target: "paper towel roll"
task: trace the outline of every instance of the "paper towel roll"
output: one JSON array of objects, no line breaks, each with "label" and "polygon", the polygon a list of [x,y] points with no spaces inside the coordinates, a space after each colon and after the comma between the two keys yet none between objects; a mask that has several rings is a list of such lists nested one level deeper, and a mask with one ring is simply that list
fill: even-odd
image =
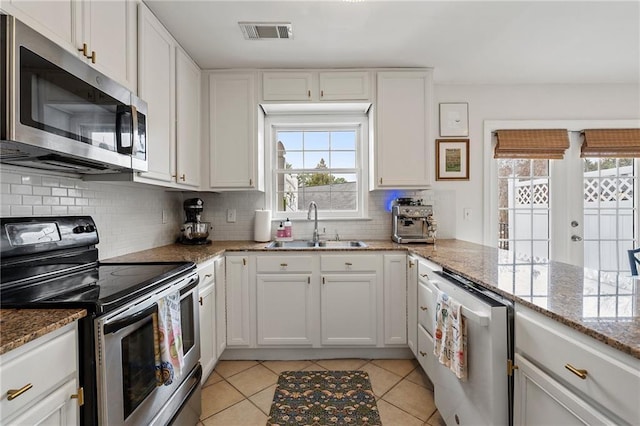
[{"label": "paper towel roll", "polygon": [[270,241],[271,237],[271,210],[255,210],[254,235],[254,240],[258,242],[265,242]]}]

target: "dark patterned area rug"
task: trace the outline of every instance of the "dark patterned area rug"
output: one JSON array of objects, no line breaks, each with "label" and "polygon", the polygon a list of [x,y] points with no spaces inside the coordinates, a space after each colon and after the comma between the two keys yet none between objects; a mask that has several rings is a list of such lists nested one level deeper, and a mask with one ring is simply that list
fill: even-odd
[{"label": "dark patterned area rug", "polygon": [[267,426],[336,425],[381,425],[380,418],[375,398],[367,372],[363,371],[285,371],[280,374],[275,392],[273,401],[267,422]]}]

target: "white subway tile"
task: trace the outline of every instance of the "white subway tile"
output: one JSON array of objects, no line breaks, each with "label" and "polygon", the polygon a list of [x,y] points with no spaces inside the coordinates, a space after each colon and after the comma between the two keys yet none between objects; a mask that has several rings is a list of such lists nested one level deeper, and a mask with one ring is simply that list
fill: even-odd
[{"label": "white subway tile", "polygon": [[0,179],[3,183],[12,184],[20,184],[22,183],[20,175],[6,172],[2,172],[0,175]]},{"label": "white subway tile", "polygon": [[67,189],[63,188],[51,188],[51,195],[56,196],[67,196]]},{"label": "white subway tile", "polygon": [[6,183],[0,183],[0,193],[3,194],[9,194],[10,192],[10,184]]},{"label": "white subway tile", "polygon": [[70,197],[81,197],[82,195],[82,191],[77,189],[68,189],[67,191],[67,195]]},{"label": "white subway tile", "polygon": [[21,204],[22,202],[22,197],[21,195],[13,194],[4,194],[0,197],[3,205],[10,205]]},{"label": "white subway tile", "polygon": [[59,205],[60,203],[60,198],[58,197],[43,196],[43,204],[46,205]]},{"label": "white subway tile", "polygon": [[82,207],[80,206],[69,206],[67,210],[67,214],[72,215],[81,215],[82,213]]},{"label": "white subway tile", "polygon": [[32,206],[20,205],[12,205],[11,208],[11,216],[29,216],[33,215],[33,211]]},{"label": "white subway tile", "polygon": [[24,195],[22,201],[23,204],[28,205],[42,205],[42,197],[40,196]]},{"label": "white subway tile", "polygon": [[52,215],[67,215],[67,206],[53,206],[51,207]]},{"label": "white subway tile", "polygon": [[36,195],[47,196],[51,195],[51,189],[50,187],[46,187],[36,186],[34,187],[33,188],[33,195]]},{"label": "white subway tile", "polygon": [[60,180],[57,178],[53,177],[49,177],[43,176],[42,179],[42,185],[48,187],[58,187],[60,184]]},{"label": "white subway tile", "polygon": [[60,204],[70,206],[75,205],[75,200],[74,198],[66,197],[60,197]]},{"label": "white subway tile", "polygon": [[37,205],[38,206],[33,206],[33,214],[37,216],[44,216],[51,215],[51,206],[47,206]]},{"label": "white subway tile", "polygon": [[31,195],[32,193],[32,188],[30,185],[16,184],[11,184],[10,190],[12,194],[22,194]]}]

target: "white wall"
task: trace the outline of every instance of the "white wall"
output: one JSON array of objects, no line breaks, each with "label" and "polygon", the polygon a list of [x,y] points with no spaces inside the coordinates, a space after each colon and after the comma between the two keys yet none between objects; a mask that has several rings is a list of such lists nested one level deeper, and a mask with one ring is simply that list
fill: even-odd
[{"label": "white wall", "polygon": [[[434,181],[433,189],[437,192],[452,191],[455,195],[455,202],[449,203],[455,209],[440,212],[439,218],[448,217],[454,218],[454,234],[456,238],[479,243],[483,242],[484,175],[483,142],[483,124],[485,120],[586,119],[640,119],[640,87],[631,85],[471,85],[437,84],[435,88],[435,113],[434,123],[438,123],[438,102],[469,102],[470,176],[470,181],[446,182]],[[473,209],[470,220],[464,221],[462,213],[463,208]],[[437,137],[438,129],[433,132]]]}]

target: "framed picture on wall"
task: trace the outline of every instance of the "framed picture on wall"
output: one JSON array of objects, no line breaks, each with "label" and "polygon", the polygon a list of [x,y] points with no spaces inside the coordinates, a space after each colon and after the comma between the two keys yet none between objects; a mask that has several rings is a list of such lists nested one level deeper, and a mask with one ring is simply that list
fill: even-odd
[{"label": "framed picture on wall", "polygon": [[436,180],[469,180],[469,139],[436,139]]},{"label": "framed picture on wall", "polygon": [[469,136],[468,119],[468,103],[439,103],[440,127],[440,137],[465,137]]}]

